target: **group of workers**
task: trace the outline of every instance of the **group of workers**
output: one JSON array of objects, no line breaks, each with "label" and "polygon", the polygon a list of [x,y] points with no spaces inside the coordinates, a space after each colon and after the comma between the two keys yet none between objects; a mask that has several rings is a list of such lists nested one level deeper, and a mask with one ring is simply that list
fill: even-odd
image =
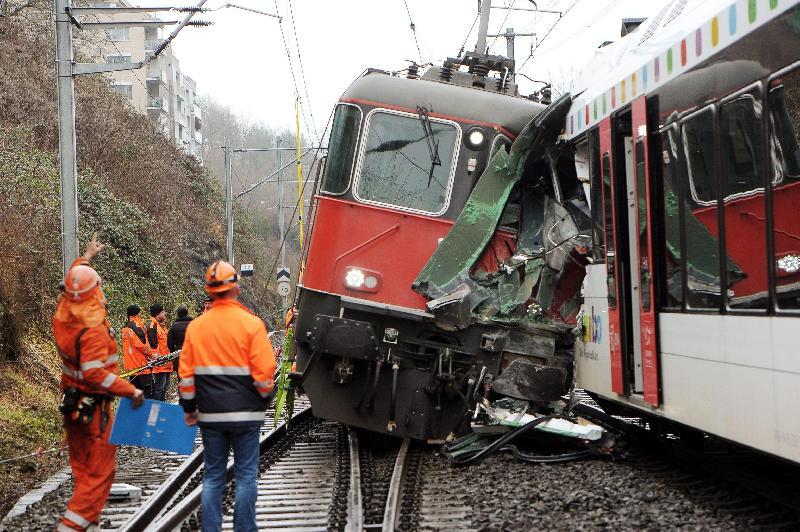
[{"label": "group of workers", "polygon": [[[141,317],[141,308],[134,304],[127,306],[127,321],[121,330],[123,357],[123,368],[130,371],[142,369],[130,380],[136,387],[143,390],[145,398],[165,401],[170,375],[173,371],[177,374],[179,370],[179,359],[150,367],[146,367],[154,358],[166,356],[181,350],[188,325],[192,320],[186,307],[182,306],[176,310],[177,318],[173,325],[167,329],[167,316],[162,304],[155,303],[149,307],[150,321],[146,326]],[[203,309],[197,309],[202,312],[210,305],[211,299],[207,298]]]},{"label": "group of workers", "polygon": [[[134,305],[128,307],[128,321],[122,331],[125,367],[132,367],[157,354],[168,354],[183,345],[178,370],[180,399],[186,425],[199,425],[204,449],[203,491],[201,498],[203,531],[219,531],[222,524],[222,509],[228,454],[233,450],[235,469],[234,529],[248,532],[257,530],[255,509],[259,450],[259,431],[274,385],[275,359],[264,322],[239,302],[238,273],[231,264],[217,260],[206,271],[205,288],[211,301],[200,317],[190,320],[186,309],[180,310],[175,324],[167,332],[163,308],[157,305],[150,308],[151,322],[146,328],[140,316],[141,310]],[[107,317],[107,303],[98,273],[89,264],[103,248],[95,234],[84,255],[73,263],[66,274],[52,323],[55,342],[62,361],[62,388],[65,394],[61,404],[74,482],[73,495],[57,529],[67,531],[96,529],[113,481],[116,463],[116,447],[109,443],[113,397],[129,397],[135,409],[143,404],[146,396],[162,400],[171,367],[155,368],[128,381],[119,376],[118,346]]]}]

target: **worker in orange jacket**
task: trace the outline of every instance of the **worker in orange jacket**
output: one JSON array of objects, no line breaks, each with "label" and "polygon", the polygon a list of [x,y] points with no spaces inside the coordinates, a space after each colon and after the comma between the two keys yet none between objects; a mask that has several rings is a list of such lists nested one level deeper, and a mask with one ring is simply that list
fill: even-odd
[{"label": "worker in orange jacket", "polygon": [[74,483],[73,495],[58,527],[59,531],[83,530],[97,524],[114,479],[116,447],[107,442],[112,421],[111,402],[114,396],[131,397],[135,409],[145,401],[142,391],[118,376],[117,344],[111,331],[106,312],[106,300],[100,286],[100,278],[89,262],[103,249],[95,234],[84,255],[73,263],[64,279],[63,292],[59,298],[52,324],[56,346],[62,360],[61,388],[65,391],[60,409],[63,413]]},{"label": "worker in orange jacket", "polygon": [[[149,346],[154,352],[156,357],[171,354],[167,342],[168,331],[166,325],[166,314],[162,305],[155,303],[150,308],[151,319],[147,327],[147,337]],[[161,401],[165,400],[166,391],[169,384],[169,378],[174,366],[170,362],[157,366],[152,370],[155,383],[154,386],[154,398]]]},{"label": "worker in orange jacket", "polygon": [[236,484],[234,512],[234,530],[246,532],[257,530],[255,514],[259,449],[259,431],[272,390],[276,362],[264,323],[239,302],[238,276],[235,268],[227,262],[218,261],[210,266],[206,274],[206,291],[214,298],[209,310],[193,320],[187,328],[181,356],[179,390],[187,425],[200,425],[204,447],[204,464],[203,487],[201,498],[203,531],[219,531],[222,523],[222,503],[229,450],[233,447]]},{"label": "worker in orange jacket", "polygon": [[[150,358],[157,356],[156,351],[149,346],[146,334],[145,326],[140,315],[141,311],[139,306],[133,304],[128,306],[126,312],[128,320],[121,330],[123,353],[123,366],[125,370],[133,370],[145,366]],[[131,380],[136,387],[142,389],[147,399],[154,399],[155,379],[150,368],[136,374]]]}]

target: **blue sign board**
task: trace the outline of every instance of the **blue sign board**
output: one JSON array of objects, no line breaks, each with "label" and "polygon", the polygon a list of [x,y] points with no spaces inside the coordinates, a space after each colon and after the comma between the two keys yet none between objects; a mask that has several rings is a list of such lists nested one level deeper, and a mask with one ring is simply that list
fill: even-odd
[{"label": "blue sign board", "polygon": [[193,452],[195,438],[198,430],[196,426],[187,426],[184,421],[183,409],[179,405],[148,399],[139,409],[133,409],[131,400],[127,398],[121,398],[110,437],[110,443],[117,445],[128,445],[152,448],[187,455]]}]

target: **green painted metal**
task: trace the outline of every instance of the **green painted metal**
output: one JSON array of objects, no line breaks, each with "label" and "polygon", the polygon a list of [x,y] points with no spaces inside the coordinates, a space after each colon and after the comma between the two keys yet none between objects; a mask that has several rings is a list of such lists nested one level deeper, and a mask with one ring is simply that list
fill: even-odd
[{"label": "green painted metal", "polygon": [[[567,93],[530,121],[514,142],[508,155],[504,150],[498,150],[479,179],[464,208],[451,229],[424,267],[413,284],[414,290],[432,299],[440,297],[455,289],[469,279],[469,271],[482,254],[495,232],[512,189],[521,178],[527,161],[531,158],[537,159],[543,156],[547,147],[555,142],[562,127],[571,102],[571,96]],[[508,308],[516,297],[516,291],[510,288],[503,288],[501,307]],[[517,280],[516,289],[520,286]]]}]

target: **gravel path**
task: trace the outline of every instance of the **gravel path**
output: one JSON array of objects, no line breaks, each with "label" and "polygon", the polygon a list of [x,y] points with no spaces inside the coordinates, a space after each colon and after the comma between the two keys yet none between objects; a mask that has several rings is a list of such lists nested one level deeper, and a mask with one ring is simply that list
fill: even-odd
[{"label": "gravel path", "polygon": [[[126,483],[142,489],[142,499],[149,497],[168,476],[178,467],[185,457],[154,450],[132,447],[120,447],[117,452],[117,468],[114,483]],[[60,486],[60,487],[44,496],[42,500],[30,506],[24,514],[4,522],[5,531],[26,531],[53,530],[57,524],[58,518],[65,510],[67,500],[71,497],[73,486],[71,477]],[[131,516],[136,507],[128,501],[107,503],[100,520],[101,529],[114,530]]]}]

